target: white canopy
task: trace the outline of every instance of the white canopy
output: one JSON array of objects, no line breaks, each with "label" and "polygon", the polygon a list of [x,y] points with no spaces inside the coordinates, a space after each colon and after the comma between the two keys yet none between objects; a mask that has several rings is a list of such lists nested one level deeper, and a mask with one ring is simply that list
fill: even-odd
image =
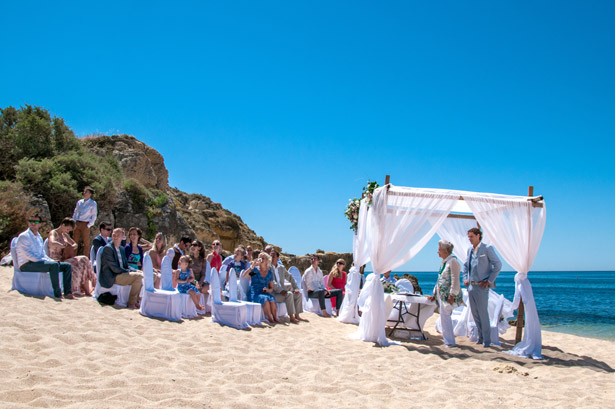
[{"label": "white canopy", "polygon": [[[353,243],[356,267],[371,261],[375,275],[380,274],[398,267],[412,259],[436,233],[454,244],[456,255],[464,262],[470,244],[467,238],[467,230],[479,223],[484,233],[484,240],[495,246],[501,255],[516,271],[515,308],[521,295],[525,306],[526,327],[523,339],[510,353],[538,358],[542,355],[540,326],[533,296],[527,275],[537,253],[545,227],[546,207],[541,197],[515,196],[450,190],[402,187],[387,185],[375,190],[371,208],[368,213],[365,203],[361,204],[358,226]],[[379,322],[381,315],[363,314],[357,336],[362,340],[387,344],[384,328],[386,321]],[[367,290],[378,299],[383,289],[378,279]]]}]

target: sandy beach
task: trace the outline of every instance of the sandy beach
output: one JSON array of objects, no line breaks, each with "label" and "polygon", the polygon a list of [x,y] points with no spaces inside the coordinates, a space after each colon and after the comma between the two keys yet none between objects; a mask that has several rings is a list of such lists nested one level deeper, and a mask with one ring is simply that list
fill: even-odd
[{"label": "sandy beach", "polygon": [[381,347],[349,339],[356,327],[307,313],[302,315],[310,321],[295,325],[279,325],[237,330],[215,324],[207,317],[175,323],[143,317],[136,311],[100,306],[90,298],[57,302],[52,299],[23,295],[10,289],[13,268],[1,267],[0,272],[1,349],[0,368],[0,405],[4,408],[46,407],[89,408],[230,408],[342,407],[346,408],[483,407],[524,408],[553,407],[562,408],[615,407],[615,342],[543,331],[543,360],[535,361],[511,356],[500,351],[511,348],[514,328],[504,335],[503,348],[495,347],[485,350],[463,338],[458,338],[459,349],[446,349],[434,327],[436,315],[427,323],[428,341],[402,341],[401,346]]}]

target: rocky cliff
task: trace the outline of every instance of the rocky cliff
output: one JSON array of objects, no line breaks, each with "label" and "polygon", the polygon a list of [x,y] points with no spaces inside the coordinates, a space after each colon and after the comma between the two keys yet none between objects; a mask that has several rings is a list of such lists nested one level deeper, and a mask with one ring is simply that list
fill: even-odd
[{"label": "rocky cliff", "polygon": [[[216,239],[220,240],[227,254],[239,244],[250,245],[256,250],[263,249],[268,243],[245,224],[239,216],[223,208],[220,204],[201,194],[188,194],[168,186],[168,172],[161,154],[144,143],[129,135],[89,137],[80,140],[84,146],[93,153],[101,157],[111,155],[117,159],[126,178],[132,182],[121,191],[114,203],[99,203],[99,220],[107,220],[121,227],[140,226],[144,231],[146,226],[150,237],[157,231],[163,231],[171,242],[175,242],[183,235],[197,238],[207,245]],[[330,270],[337,259],[343,257],[349,267],[352,261],[352,254],[321,253],[321,268],[325,273]],[[296,265],[302,272],[310,266],[309,255],[299,256],[283,253],[281,258],[286,266]],[[280,243],[276,243],[276,248],[281,249]]]}]

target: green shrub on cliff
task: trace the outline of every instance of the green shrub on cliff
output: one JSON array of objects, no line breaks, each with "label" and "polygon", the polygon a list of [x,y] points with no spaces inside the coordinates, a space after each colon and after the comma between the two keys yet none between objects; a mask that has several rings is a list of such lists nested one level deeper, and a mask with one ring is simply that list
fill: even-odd
[{"label": "green shrub on cliff", "polygon": [[13,180],[15,176],[15,171],[13,167],[19,160],[26,158],[39,160],[67,152],[80,150],[80,144],[74,134],[65,124],[62,118],[52,117],[46,109],[27,105],[18,110],[13,107],[8,107],[0,110],[0,148],[5,155],[5,159],[0,166],[0,180]]},{"label": "green shrub on cliff", "polygon": [[65,124],[62,118],[52,117],[46,109],[26,105],[20,109],[9,107],[0,110],[0,146],[6,159],[0,162],[0,180],[17,182],[22,189],[36,195],[41,195],[48,203],[54,225],[58,224],[64,217],[71,216],[76,202],[82,195],[83,188],[89,185],[95,189],[95,199],[100,204],[113,203],[117,196],[118,188],[123,184],[123,175],[118,161],[110,155],[102,158],[84,149],[74,134]]}]

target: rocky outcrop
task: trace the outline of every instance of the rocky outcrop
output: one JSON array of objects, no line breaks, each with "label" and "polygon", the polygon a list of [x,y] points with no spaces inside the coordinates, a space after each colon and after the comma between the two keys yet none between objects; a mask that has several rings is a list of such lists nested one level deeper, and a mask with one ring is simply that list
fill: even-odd
[{"label": "rocky outcrop", "polygon": [[148,188],[154,188],[164,191],[168,190],[168,172],[164,164],[164,158],[159,152],[138,140],[134,136],[126,135],[116,135],[112,136],[90,137],[82,140],[84,144],[90,151],[99,156],[104,156],[109,153],[118,160],[126,177],[135,179]]},{"label": "rocky outcrop", "polygon": [[172,187],[169,191],[170,196],[173,200],[180,214],[185,218],[187,222],[192,228],[199,239],[205,243],[210,243],[217,239],[222,243],[224,249],[231,252],[240,244],[252,246],[255,249],[261,249],[265,247],[267,243],[263,238],[259,236],[244,223],[240,217],[225,209],[218,203],[213,202],[210,198],[199,194],[189,194],[182,192]]},{"label": "rocky outcrop", "polygon": [[[226,254],[230,254],[238,244],[251,245],[256,250],[263,249],[268,243],[245,224],[239,216],[223,208],[220,204],[201,194],[189,194],[168,186],[168,172],[164,164],[164,158],[154,149],[132,136],[126,135],[111,136],[89,137],[81,140],[85,147],[98,156],[111,155],[118,159],[125,178],[137,180],[149,193],[152,199],[138,203],[130,193],[124,190],[119,192],[116,203],[99,204],[99,221],[108,221],[119,227],[137,226],[148,233],[150,240],[157,231],[165,232],[170,243],[176,242],[184,235],[201,240],[207,245],[217,239],[221,241]],[[338,258],[343,258],[349,267],[352,261],[352,253],[320,253],[322,272],[328,272]],[[302,272],[310,266],[309,255],[297,256],[290,254],[282,254],[282,262],[289,267],[293,265],[298,267]],[[91,234],[98,234],[98,228],[93,228]],[[280,251],[280,247],[274,246]]]},{"label": "rocky outcrop", "polygon": [[[341,253],[328,252],[324,253],[318,253],[320,260],[319,266],[323,273],[325,275],[329,273],[338,259],[343,259],[346,263],[345,271],[348,272],[352,264],[353,258],[352,253]],[[311,255],[309,254],[299,256],[283,253],[280,258],[284,265],[288,268],[295,266],[303,273],[311,264]]]}]

